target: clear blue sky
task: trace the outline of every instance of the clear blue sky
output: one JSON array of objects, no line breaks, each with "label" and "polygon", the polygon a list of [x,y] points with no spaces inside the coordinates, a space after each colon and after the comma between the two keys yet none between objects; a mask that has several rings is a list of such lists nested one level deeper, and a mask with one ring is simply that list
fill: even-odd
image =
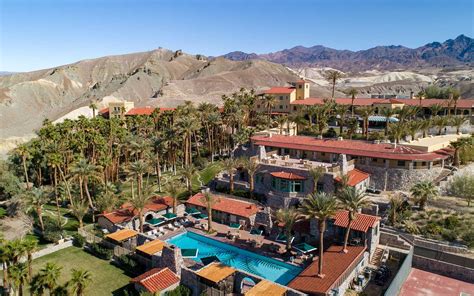
[{"label": "clear blue sky", "polygon": [[69,63],[88,58],[150,50],[161,47],[208,55],[218,55],[237,50],[260,53],[275,51],[299,45],[309,46],[322,45],[338,49],[364,50],[377,45],[402,45],[410,47],[417,47],[432,41],[442,41],[463,34],[473,37],[473,0],[328,0],[324,1],[236,0],[184,0],[155,1],[133,0],[36,0],[0,0],[0,71],[25,71],[45,68]]}]

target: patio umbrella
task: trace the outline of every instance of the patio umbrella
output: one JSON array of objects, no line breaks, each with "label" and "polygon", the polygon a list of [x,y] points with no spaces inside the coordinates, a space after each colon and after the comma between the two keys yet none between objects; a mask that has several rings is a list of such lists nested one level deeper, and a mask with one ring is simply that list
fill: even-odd
[{"label": "patio umbrella", "polygon": [[167,213],[161,216],[163,217],[167,220],[173,219],[177,217],[177,215],[172,213]]},{"label": "patio umbrella", "polygon": [[293,247],[295,250],[304,254],[306,254],[310,252],[315,251],[317,248],[311,245],[305,243],[301,243],[294,246]]},{"label": "patio umbrella", "polygon": [[[286,235],[284,233],[280,232],[276,238],[275,241],[283,243],[286,243],[287,239]],[[293,242],[294,238],[295,237],[291,237],[290,241],[290,245]]]},{"label": "patio umbrella", "polygon": [[254,228],[252,228],[249,233],[252,235],[261,235],[263,234],[263,230],[259,230]]},{"label": "patio umbrella", "polygon": [[181,249],[181,253],[183,258],[196,258],[198,255],[198,249]]},{"label": "patio umbrella", "polygon": [[239,230],[241,227],[241,225],[237,223],[230,223],[229,227],[234,230]]},{"label": "patio umbrella", "polygon": [[166,219],[158,218],[153,218],[149,220],[148,223],[152,225],[158,225],[166,221],[164,220]]},{"label": "patio umbrella", "polygon": [[207,219],[209,217],[205,214],[201,213],[197,214],[194,216],[197,220],[203,219]]},{"label": "patio umbrella", "polygon": [[201,212],[195,208],[188,208],[184,211],[189,215],[193,215],[200,214]]}]

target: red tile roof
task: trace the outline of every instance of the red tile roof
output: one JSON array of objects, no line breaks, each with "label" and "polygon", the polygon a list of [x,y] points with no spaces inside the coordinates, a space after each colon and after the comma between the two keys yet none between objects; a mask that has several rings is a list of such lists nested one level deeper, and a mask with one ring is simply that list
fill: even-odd
[{"label": "red tile roof", "polygon": [[[355,106],[369,106],[375,103],[386,103],[390,101],[388,99],[370,98],[357,98],[353,101]],[[319,105],[324,104],[324,98],[306,98],[308,99],[294,101],[290,104],[299,105]],[[421,107],[429,107],[438,104],[444,106],[448,106],[448,100],[436,99],[425,99],[421,100]],[[474,107],[474,99],[460,99],[457,103],[457,108],[470,108]],[[402,103],[407,105],[416,106],[420,105],[420,101],[417,99],[390,99],[397,103]],[[351,105],[352,98],[335,98],[336,103],[344,105]]]},{"label": "red tile roof", "polygon": [[173,272],[168,268],[154,268],[132,279],[131,278],[131,283],[136,283],[144,287],[148,292],[155,293],[166,289],[180,282],[180,278]]},{"label": "red tile roof", "polygon": [[[220,200],[211,208],[214,210],[220,211],[238,216],[247,218],[251,216],[256,214],[259,210],[258,206],[252,203],[217,195],[213,195]],[[201,200],[203,193],[198,193],[193,196],[186,201],[187,204],[206,208],[205,204]]]},{"label": "red tile roof", "polygon": [[368,141],[352,140],[320,139],[307,136],[296,136],[272,135],[272,137],[264,136],[253,136],[251,140],[253,144],[279,148],[284,148],[300,150],[322,152],[374,158],[379,158],[399,160],[410,160],[429,161],[448,158],[447,156],[432,152],[424,152],[408,147],[401,145],[396,145],[385,143],[376,144]]},{"label": "red tile roof", "polygon": [[[380,217],[360,213],[356,213],[355,220],[353,220],[351,226],[351,230],[354,230],[363,232],[367,232],[369,228],[373,227],[380,219]],[[347,211],[339,211],[333,217],[334,221],[334,225],[341,227],[347,228],[349,216]]]},{"label": "red tile roof", "polygon": [[156,108],[152,107],[136,107],[138,108],[133,108],[128,111],[125,115],[148,115],[148,116],[152,114]]},{"label": "red tile roof", "polygon": [[349,274],[351,271],[363,256],[365,248],[364,246],[347,246],[348,253],[341,252],[341,246],[332,246],[324,253],[323,262],[323,268],[322,272],[325,276],[321,278],[317,276],[318,272],[318,260],[317,258],[304,270],[288,284],[288,287],[298,290],[311,295],[325,295],[330,290],[336,287],[336,285],[344,275]]},{"label": "red tile roof", "polygon": [[264,94],[291,94],[296,89],[293,87],[273,87],[268,90],[264,91]]},{"label": "red tile roof", "polygon": [[306,178],[302,176],[298,175],[294,173],[286,172],[280,171],[282,172],[272,172],[271,174],[273,177],[290,180],[305,180]]},{"label": "red tile roof", "polygon": [[[124,203],[120,208],[111,212],[98,215],[107,219],[114,224],[118,224],[130,221],[139,214],[133,207],[130,203]],[[157,197],[146,204],[145,211],[159,211],[164,210],[172,206],[173,202],[173,198],[168,196],[164,197]]]},{"label": "red tile roof", "polygon": [[[357,169],[353,169],[347,173],[349,179],[348,180],[348,185],[353,187],[370,177],[370,174],[367,173]],[[339,182],[341,182],[342,179],[340,177],[336,177],[335,180]]]}]

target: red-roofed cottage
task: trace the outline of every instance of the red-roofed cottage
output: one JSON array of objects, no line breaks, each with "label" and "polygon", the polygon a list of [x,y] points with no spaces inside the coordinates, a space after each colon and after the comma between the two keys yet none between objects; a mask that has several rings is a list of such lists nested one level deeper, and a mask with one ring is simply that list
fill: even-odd
[{"label": "red-roofed cottage", "polygon": [[138,292],[147,292],[151,293],[155,295],[163,295],[165,292],[174,290],[178,286],[180,282],[180,278],[173,272],[168,268],[154,268],[130,280],[130,282],[134,284],[135,288]]},{"label": "red-roofed cottage", "polygon": [[[242,227],[247,228],[254,224],[256,214],[260,209],[256,204],[241,200],[232,198],[229,196],[213,194],[217,201],[212,208],[213,212],[212,216],[213,220],[223,224],[237,223],[242,225]],[[207,213],[207,208],[203,200],[203,193],[197,193],[186,201],[186,208],[193,208],[197,209],[203,213]]]}]

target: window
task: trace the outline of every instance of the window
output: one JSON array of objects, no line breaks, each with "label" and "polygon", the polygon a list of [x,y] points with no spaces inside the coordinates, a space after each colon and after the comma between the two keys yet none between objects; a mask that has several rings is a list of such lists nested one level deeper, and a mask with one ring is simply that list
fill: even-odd
[{"label": "window", "polygon": [[398,160],[397,165],[400,166],[404,167],[405,165],[405,161],[399,161]]},{"label": "window", "polygon": [[283,96],[280,96],[280,100],[283,100]]},{"label": "window", "polygon": [[279,105],[279,109],[283,109],[283,105]]},{"label": "window", "polygon": [[379,160],[376,158],[372,158],[373,163],[374,162],[377,162]]},{"label": "window", "polygon": [[318,181],[316,188],[317,188],[317,192],[323,192],[324,190],[324,184],[319,182]]},{"label": "window", "polygon": [[325,152],[321,152],[321,156],[325,156]]},{"label": "window", "polygon": [[307,88],[309,88],[309,85],[307,84],[304,86]]},{"label": "window", "polygon": [[426,166],[426,162],[424,160],[421,164],[422,166]]},{"label": "window", "polygon": [[293,106],[293,109],[295,112],[297,108],[295,107],[297,106]]},{"label": "window", "polygon": [[299,89],[303,88],[302,87],[302,85],[299,85]]}]

